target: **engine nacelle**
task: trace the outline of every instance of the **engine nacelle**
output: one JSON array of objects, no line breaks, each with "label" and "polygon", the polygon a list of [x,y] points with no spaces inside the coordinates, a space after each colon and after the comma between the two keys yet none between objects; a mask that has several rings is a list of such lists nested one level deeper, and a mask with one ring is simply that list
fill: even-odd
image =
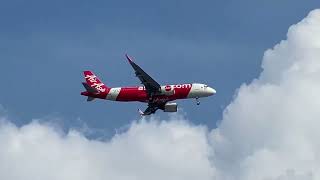
[{"label": "engine nacelle", "polygon": [[169,96],[174,95],[174,89],[172,85],[168,85],[166,86],[162,86],[161,89],[161,94],[164,95]]},{"label": "engine nacelle", "polygon": [[177,103],[166,103],[164,107],[164,110],[162,111],[167,112],[177,112],[177,107],[178,107]]}]

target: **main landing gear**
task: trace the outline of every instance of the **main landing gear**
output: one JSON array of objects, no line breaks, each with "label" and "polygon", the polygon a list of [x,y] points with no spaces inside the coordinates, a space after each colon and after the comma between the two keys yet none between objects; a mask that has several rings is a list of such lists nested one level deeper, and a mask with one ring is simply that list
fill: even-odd
[{"label": "main landing gear", "polygon": [[198,96],[196,99],[197,105],[200,105],[200,102]]}]

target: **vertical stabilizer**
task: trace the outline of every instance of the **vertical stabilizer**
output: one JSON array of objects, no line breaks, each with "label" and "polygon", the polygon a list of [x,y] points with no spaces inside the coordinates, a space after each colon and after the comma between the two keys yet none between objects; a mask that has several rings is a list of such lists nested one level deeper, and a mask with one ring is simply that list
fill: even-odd
[{"label": "vertical stabilizer", "polygon": [[107,92],[109,88],[103,83],[100,80],[95,74],[90,71],[84,71],[84,73],[85,79],[88,85],[93,88],[97,90],[99,94],[100,93],[105,93]]}]

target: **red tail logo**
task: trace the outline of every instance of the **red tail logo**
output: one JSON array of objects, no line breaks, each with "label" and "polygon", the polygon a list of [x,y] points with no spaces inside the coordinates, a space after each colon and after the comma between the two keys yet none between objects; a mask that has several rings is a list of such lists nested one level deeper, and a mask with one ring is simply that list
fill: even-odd
[{"label": "red tail logo", "polygon": [[97,76],[90,71],[84,71],[84,75],[87,83],[88,85],[103,93],[107,91],[108,87],[99,80]]}]

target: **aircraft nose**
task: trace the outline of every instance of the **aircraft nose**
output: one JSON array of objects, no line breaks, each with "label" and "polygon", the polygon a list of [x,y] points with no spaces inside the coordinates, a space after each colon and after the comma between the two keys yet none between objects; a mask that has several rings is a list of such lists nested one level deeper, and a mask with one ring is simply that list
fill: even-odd
[{"label": "aircraft nose", "polygon": [[208,86],[207,91],[210,96],[216,94],[216,90],[210,87],[209,88]]}]

